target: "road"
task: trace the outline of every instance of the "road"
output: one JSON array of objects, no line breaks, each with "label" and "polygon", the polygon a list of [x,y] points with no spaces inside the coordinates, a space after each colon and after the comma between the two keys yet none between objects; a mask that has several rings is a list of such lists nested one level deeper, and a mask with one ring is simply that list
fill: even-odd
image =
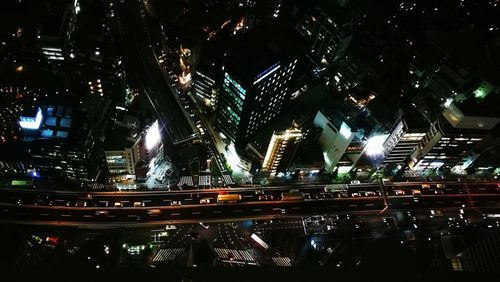
[{"label": "road", "polygon": [[138,1],[124,1],[119,4],[119,15],[116,24],[122,39],[122,43],[126,60],[143,89],[173,144],[181,143],[194,137],[196,134],[193,126],[175,95],[171,86],[165,80],[151,44],[148,32],[141,18],[140,6]]},{"label": "road", "polygon": [[[186,223],[207,222],[324,214],[351,213],[373,214],[406,210],[439,209],[447,208],[458,209],[471,209],[479,212],[500,207],[500,190],[497,183],[448,183],[441,189],[442,193],[436,194],[433,188],[422,189],[420,183],[409,184],[391,183],[384,186],[385,193],[377,194],[379,186],[372,184],[350,186],[348,192],[324,192],[323,186],[305,186],[300,188],[294,187],[304,194],[304,199],[291,201],[281,200],[279,195],[290,190],[290,187],[278,187],[192,190],[164,192],[130,192],[126,193],[98,192],[89,194],[46,192],[37,191],[0,189],[0,212],[2,220],[37,224],[80,225],[86,224],[108,226],[139,226],[143,224],[165,224],[169,222]],[[220,192],[241,194],[241,202],[220,204],[216,204],[216,197]],[[200,199],[212,198],[210,204],[200,204]],[[405,195],[395,195],[397,189],[405,191]],[[175,201],[180,201],[182,205],[172,205]],[[420,193],[413,195],[418,186]],[[262,197],[270,194],[272,197]]]}]

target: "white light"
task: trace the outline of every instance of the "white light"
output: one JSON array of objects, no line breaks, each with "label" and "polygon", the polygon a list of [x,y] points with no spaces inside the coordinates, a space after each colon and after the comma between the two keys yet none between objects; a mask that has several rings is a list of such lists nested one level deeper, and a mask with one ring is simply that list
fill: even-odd
[{"label": "white light", "polygon": [[351,136],[351,131],[350,129],[344,121],[341,125],[340,130],[339,132],[347,139],[349,139]]},{"label": "white light", "polygon": [[156,120],[153,124],[148,130],[146,134],[146,148],[149,150],[153,149],[161,140],[161,137],[159,128],[158,124],[158,120]]},{"label": "white light", "polygon": [[228,163],[233,169],[237,167],[237,166],[240,162],[241,161],[240,158],[237,153],[235,147],[233,143],[232,143],[230,144],[229,144],[226,157]]},{"label": "white light", "polygon": [[259,78],[253,82],[254,85],[258,83],[265,78],[280,68],[280,65],[277,65],[264,75]]},{"label": "white light", "polygon": [[39,107],[35,118],[31,117],[27,117],[21,116],[20,119],[19,123],[22,129],[37,129],[40,127],[43,117],[41,109]]},{"label": "white light", "polygon": [[378,155],[382,154],[384,149],[383,145],[388,136],[388,134],[383,134],[385,135],[381,135],[373,136],[369,138],[365,148],[367,154],[371,156]]}]

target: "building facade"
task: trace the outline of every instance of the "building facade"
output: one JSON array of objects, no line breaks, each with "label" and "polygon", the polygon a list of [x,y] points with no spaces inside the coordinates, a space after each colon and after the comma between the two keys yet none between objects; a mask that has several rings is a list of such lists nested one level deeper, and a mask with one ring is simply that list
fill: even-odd
[{"label": "building facade", "polygon": [[272,137],[267,150],[262,167],[262,171],[273,177],[279,172],[283,172],[287,170],[291,162],[301,140],[303,135],[300,129],[296,129],[292,128],[281,132],[275,132]]}]

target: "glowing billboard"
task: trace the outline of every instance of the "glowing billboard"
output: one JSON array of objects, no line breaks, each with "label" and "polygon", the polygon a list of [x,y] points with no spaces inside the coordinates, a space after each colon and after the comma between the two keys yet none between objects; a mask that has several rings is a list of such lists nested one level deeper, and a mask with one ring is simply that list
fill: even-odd
[{"label": "glowing billboard", "polygon": [[158,120],[156,120],[147,131],[145,140],[146,148],[149,150],[153,149],[155,146],[159,144],[161,140],[161,136],[158,123]]}]

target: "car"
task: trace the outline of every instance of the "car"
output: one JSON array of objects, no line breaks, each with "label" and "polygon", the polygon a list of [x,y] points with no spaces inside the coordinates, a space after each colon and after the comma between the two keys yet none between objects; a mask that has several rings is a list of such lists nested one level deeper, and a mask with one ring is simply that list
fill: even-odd
[{"label": "car", "polygon": [[405,192],[402,190],[395,190],[394,193],[395,191],[395,195],[399,196],[400,195],[405,195]]},{"label": "car", "polygon": [[437,194],[441,195],[445,193],[441,190],[435,190],[434,193]]},{"label": "car", "polygon": [[171,204],[171,206],[181,206],[181,201],[172,201]]},{"label": "car", "polygon": [[337,196],[339,198],[345,198],[349,197],[349,194],[347,193],[338,193]]},{"label": "car", "polygon": [[353,180],[349,183],[354,184],[359,184],[362,183],[358,180]]},{"label": "car", "polygon": [[160,214],[161,212],[161,210],[159,209],[151,209],[147,211],[148,215],[156,216]]},{"label": "car", "polygon": [[97,204],[97,206],[102,207],[108,207],[109,205],[108,201],[99,201]]},{"label": "car", "polygon": [[85,207],[87,206],[87,202],[85,201],[79,200],[75,203],[75,207]]},{"label": "car", "polygon": [[439,188],[445,188],[445,184],[436,184],[436,187]]},{"label": "car", "polygon": [[420,190],[416,189],[412,189],[411,191],[413,195],[421,195],[422,194]]},{"label": "car", "polygon": [[145,206],[144,202],[134,202],[133,205],[135,207],[144,207]]},{"label": "car", "polygon": [[210,198],[203,198],[205,199],[200,199],[200,204],[210,204],[211,200]]},{"label": "car", "polygon": [[356,193],[351,193],[351,197],[361,197],[361,195],[359,193],[355,192]]},{"label": "car", "polygon": [[101,211],[97,211],[96,210],[95,215],[107,215],[110,213],[108,211],[102,210]]},{"label": "car", "polygon": [[121,202],[115,202],[114,205],[114,207],[123,207],[123,203]]},{"label": "car", "polygon": [[372,191],[365,191],[364,194],[366,196],[376,196],[377,195],[376,192]]},{"label": "car", "polygon": [[[424,189],[429,189],[430,187],[430,185],[428,184],[423,184],[420,186]],[[439,186],[438,188],[440,188]]]},{"label": "car", "polygon": [[265,201],[269,200],[273,200],[275,198],[271,195],[259,195],[258,200],[265,200]]}]

